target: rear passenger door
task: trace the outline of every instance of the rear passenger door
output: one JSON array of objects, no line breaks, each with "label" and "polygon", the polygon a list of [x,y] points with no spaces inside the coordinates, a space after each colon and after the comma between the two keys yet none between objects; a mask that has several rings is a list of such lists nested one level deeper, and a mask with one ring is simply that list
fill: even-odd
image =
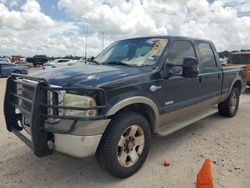
[{"label": "rear passenger door", "polygon": [[216,104],[218,101],[221,95],[222,77],[222,73],[221,68],[217,61],[216,62],[216,57],[214,51],[215,50],[213,46],[208,42],[201,41],[197,41],[196,44],[196,48],[198,53],[199,69],[199,80],[200,96],[201,96],[203,101],[204,101],[208,100],[212,102],[207,104]]}]

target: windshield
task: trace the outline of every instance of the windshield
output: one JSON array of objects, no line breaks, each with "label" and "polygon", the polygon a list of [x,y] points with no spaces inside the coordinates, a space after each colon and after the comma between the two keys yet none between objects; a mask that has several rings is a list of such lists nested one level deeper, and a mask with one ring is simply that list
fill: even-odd
[{"label": "windshield", "polygon": [[101,64],[110,64],[114,65],[115,64],[120,65],[124,64],[132,66],[139,66],[154,65],[160,57],[168,41],[168,39],[162,38],[142,38],[140,39],[134,39],[119,41],[114,43],[107,48],[98,55],[94,60],[95,61]]},{"label": "windshield", "polygon": [[250,54],[239,54],[235,55],[237,54],[232,54],[229,58],[228,60],[228,64],[250,64]]}]

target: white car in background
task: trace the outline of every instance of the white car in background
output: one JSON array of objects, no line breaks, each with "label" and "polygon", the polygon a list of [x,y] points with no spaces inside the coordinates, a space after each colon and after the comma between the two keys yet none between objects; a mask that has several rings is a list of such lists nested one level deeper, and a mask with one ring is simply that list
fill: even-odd
[{"label": "white car in background", "polygon": [[86,63],[86,59],[85,58],[81,58],[78,60],[78,64],[79,63],[85,64]]},{"label": "white car in background", "polygon": [[56,68],[70,66],[75,65],[76,61],[77,60],[65,59],[56,59],[52,61],[50,61],[48,62],[43,65],[43,69],[47,69]]}]

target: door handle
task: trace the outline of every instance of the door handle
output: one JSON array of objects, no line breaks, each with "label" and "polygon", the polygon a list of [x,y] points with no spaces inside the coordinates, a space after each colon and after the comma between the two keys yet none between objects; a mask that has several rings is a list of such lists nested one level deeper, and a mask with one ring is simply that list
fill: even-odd
[{"label": "door handle", "polygon": [[151,85],[150,90],[152,92],[154,92],[160,89],[162,89],[162,86]]},{"label": "door handle", "polygon": [[202,80],[202,77],[200,75],[199,77],[199,81],[201,84]]}]

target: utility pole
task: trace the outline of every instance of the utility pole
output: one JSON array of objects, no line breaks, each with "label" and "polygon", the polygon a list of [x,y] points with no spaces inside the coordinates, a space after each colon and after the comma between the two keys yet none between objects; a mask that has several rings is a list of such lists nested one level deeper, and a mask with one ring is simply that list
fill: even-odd
[{"label": "utility pole", "polygon": [[85,38],[85,63],[87,63],[87,45],[88,31],[88,25],[86,25],[86,29]]},{"label": "utility pole", "polygon": [[104,32],[102,32],[102,50],[104,50]]}]

